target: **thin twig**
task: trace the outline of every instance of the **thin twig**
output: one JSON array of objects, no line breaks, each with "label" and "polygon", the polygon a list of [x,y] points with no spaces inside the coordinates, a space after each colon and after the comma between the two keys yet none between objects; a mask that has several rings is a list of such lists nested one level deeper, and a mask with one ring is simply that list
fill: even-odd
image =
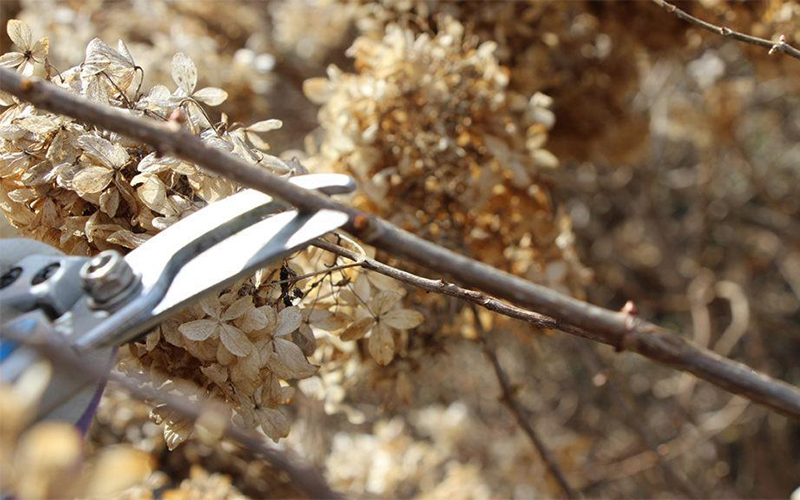
[{"label": "thin twig", "polygon": [[[42,339],[14,338],[17,342],[31,347],[53,363],[85,377],[87,383],[91,381],[98,382],[106,380],[117,384],[136,398],[164,404],[181,416],[194,422],[201,418],[212,407],[176,394],[161,391],[149,385],[151,381],[133,374],[123,374],[108,370],[108,366],[92,362],[82,357],[70,354],[69,350]],[[284,452],[270,447],[265,443],[263,438],[241,428],[226,420],[222,433],[265,459],[276,469],[285,472],[294,485],[315,499],[338,499],[343,497],[330,488],[321,474],[313,468],[298,464]]]},{"label": "thin twig", "polygon": [[455,297],[478,305],[494,312],[525,321],[541,329],[555,329],[597,341],[607,343],[602,336],[598,336],[591,332],[537,313],[512,305],[477,291],[467,289],[442,279],[436,280],[422,277],[388,265],[362,255],[356,252],[321,239],[313,241],[314,246],[357,262],[364,269],[371,270],[427,291]]},{"label": "thin twig", "polygon": [[471,307],[478,336],[478,340],[482,347],[484,353],[491,363],[502,392],[501,400],[509,409],[514,416],[518,424],[528,437],[536,449],[551,474],[556,480],[568,499],[580,498],[579,494],[571,487],[564,473],[552,453],[541,438],[531,422],[530,414],[517,399],[515,395],[516,391],[507,374],[503,369],[495,352],[488,344],[487,333],[478,314],[477,308],[473,303]]},{"label": "thin twig", "polygon": [[361,266],[359,262],[353,262],[352,263],[335,266],[317,271],[312,272],[286,279],[267,282],[263,284],[269,285],[282,284],[294,282],[323,274],[327,275],[333,272],[349,268]]},{"label": "thin twig", "polygon": [[723,26],[718,26],[688,14],[687,12],[664,0],[651,0],[657,5],[663,8],[680,19],[713,33],[745,43],[763,47],[767,49],[769,54],[782,53],[786,54],[793,58],[800,59],[800,50],[787,43],[784,35],[779,36],[779,41],[774,41],[742,33]]},{"label": "thin twig", "polygon": [[642,472],[656,466],[660,463],[659,457],[669,461],[691,451],[696,451],[699,445],[711,439],[735,423],[749,407],[748,401],[735,395],[723,408],[712,412],[697,426],[667,442],[656,446],[662,452],[647,451],[616,461],[606,464],[597,466],[588,471],[586,478],[589,481],[580,488],[584,490],[592,488],[598,484],[628,477]]},{"label": "thin twig", "polygon": [[692,373],[730,392],[734,392],[800,420],[800,389],[757,372],[744,364],[733,361],[694,344],[675,334],[624,311],[613,311],[584,302],[494,268],[413,235],[373,215],[339,203],[314,191],[305,190],[257,166],[250,165],[230,153],[210,146],[176,123],[162,123],[134,116],[128,112],[95,103],[38,79],[23,77],[11,70],[0,68],[0,89],[31,103],[41,109],[68,116],[109,130],[150,145],[163,154],[181,158],[245,186],[264,192],[304,211],[335,210],[349,215],[344,229],[361,240],[395,256],[455,278],[461,283],[550,317],[559,329],[614,346],[619,350],[630,350],[674,368]]},{"label": "thin twig", "polygon": [[[646,426],[642,418],[642,413],[630,391],[625,380],[613,371],[609,371],[610,379],[608,385],[609,390],[616,403],[620,406],[628,424],[634,431],[645,446],[653,455],[667,480],[689,498],[704,498],[691,483],[678,472],[659,450],[659,444]],[[597,373],[604,372],[603,362],[591,345],[581,344],[579,351],[590,371]]]}]

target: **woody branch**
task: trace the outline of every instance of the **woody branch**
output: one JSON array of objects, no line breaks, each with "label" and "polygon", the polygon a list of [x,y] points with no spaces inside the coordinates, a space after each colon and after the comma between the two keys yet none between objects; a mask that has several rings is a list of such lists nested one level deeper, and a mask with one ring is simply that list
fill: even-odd
[{"label": "woody branch", "polygon": [[[745,365],[718,355],[656,325],[638,318],[629,311],[612,311],[566,296],[548,288],[509,274],[420,238],[370,214],[336,202],[315,192],[305,190],[256,166],[251,165],[224,151],[210,147],[176,123],[159,123],[131,115],[116,109],[95,104],[40,80],[22,77],[10,70],[0,69],[0,88],[42,109],[74,118],[149,144],[164,154],[178,157],[246,186],[266,193],[305,211],[328,209],[341,211],[350,217],[344,229],[362,240],[390,254],[451,277],[466,287],[472,287],[516,305],[514,317],[525,316],[523,307],[540,313],[533,316],[529,310],[527,318],[548,318],[556,328],[614,346],[621,350],[630,350],[671,367],[691,373],[731,392],[736,393],[790,416],[800,419],[800,389],[760,373]],[[495,311],[510,310],[491,297],[482,296],[474,302],[492,304]],[[477,293],[458,288],[465,297]],[[448,285],[442,281],[440,288],[446,290]]]},{"label": "woody branch", "polygon": [[742,42],[766,48],[769,54],[782,53],[786,54],[793,58],[800,59],[800,50],[787,43],[784,35],[780,36],[778,41],[770,40],[750,35],[733,30],[727,27],[716,25],[703,20],[689,14],[675,5],[664,0],[651,0],[656,4],[680,19],[713,33]]}]

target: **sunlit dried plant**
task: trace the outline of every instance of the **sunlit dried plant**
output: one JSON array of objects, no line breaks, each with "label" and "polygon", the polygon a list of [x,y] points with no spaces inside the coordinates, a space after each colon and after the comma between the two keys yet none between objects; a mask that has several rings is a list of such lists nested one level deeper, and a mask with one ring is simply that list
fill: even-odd
[{"label": "sunlit dried plant", "polygon": [[[237,421],[248,427],[259,427],[274,440],[288,435],[291,418],[281,407],[289,403],[294,390],[285,381],[309,378],[319,370],[306,359],[315,352],[317,336],[345,330],[369,308],[361,302],[340,303],[339,296],[359,274],[353,269],[340,270],[337,283],[332,276],[338,269],[325,267],[325,260],[306,252],[289,261],[264,270],[192,306],[148,335],[144,343],[131,345],[119,368],[149,374],[157,385],[200,398],[222,399],[235,409]],[[36,110],[31,105],[14,101],[0,116],[0,208],[21,232],[75,254],[89,254],[109,248],[127,251],[199,208],[235,192],[237,185],[139,143],[62,117]],[[182,52],[173,56],[171,76],[176,90],[158,84],[145,93],[140,87],[145,75],[121,40],[115,50],[97,38],[88,44],[85,62],[50,78],[56,85],[134,115],[164,120],[185,116],[185,126],[208,143],[282,176],[293,175],[296,167],[264,152],[269,146],[259,135],[281,127],[280,120],[263,120],[248,126],[229,122],[226,116],[214,124],[203,105],[216,106],[226,101],[226,91],[211,86],[197,90],[198,74],[194,62]],[[153,419],[163,424],[168,446],[173,449],[190,435],[194,427],[164,406],[153,410]],[[391,336],[386,329],[375,328],[370,345],[384,345],[373,354],[383,365],[392,360]],[[408,311],[414,321],[401,321],[384,306],[376,315],[387,314],[386,324],[398,328],[414,328],[421,320],[419,313]],[[29,33],[22,22],[9,23],[15,33]],[[30,37],[13,35],[23,44]]]}]

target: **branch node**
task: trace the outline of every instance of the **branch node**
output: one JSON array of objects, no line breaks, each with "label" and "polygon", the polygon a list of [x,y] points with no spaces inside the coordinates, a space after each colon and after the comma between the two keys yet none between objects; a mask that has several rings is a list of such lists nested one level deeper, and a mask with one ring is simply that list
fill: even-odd
[{"label": "branch node", "polygon": [[772,55],[778,52],[785,52],[786,46],[786,39],[785,35],[781,35],[778,42],[771,47],[768,52],[769,55]]},{"label": "branch node", "polygon": [[619,337],[614,350],[619,353],[629,349],[631,346],[631,335],[635,329],[638,312],[638,308],[632,300],[628,300],[621,310],[621,311],[625,316],[625,330]]},{"label": "branch node", "polygon": [[23,78],[20,84],[20,88],[23,92],[27,93],[33,91],[34,87],[38,80],[38,78],[33,77],[29,78]]},{"label": "branch node", "polygon": [[351,226],[360,240],[367,243],[374,241],[382,235],[383,231],[382,229],[374,217],[368,216],[361,214],[357,214],[351,218]]}]

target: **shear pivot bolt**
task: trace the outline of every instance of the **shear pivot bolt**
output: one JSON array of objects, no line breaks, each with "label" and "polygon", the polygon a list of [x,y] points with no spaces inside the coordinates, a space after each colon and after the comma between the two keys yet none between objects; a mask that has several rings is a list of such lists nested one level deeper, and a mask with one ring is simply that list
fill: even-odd
[{"label": "shear pivot bolt", "polygon": [[138,285],[138,278],[119,252],[112,250],[106,250],[94,257],[84,265],[80,273],[84,289],[94,301],[98,307],[107,307],[117,302]]}]

